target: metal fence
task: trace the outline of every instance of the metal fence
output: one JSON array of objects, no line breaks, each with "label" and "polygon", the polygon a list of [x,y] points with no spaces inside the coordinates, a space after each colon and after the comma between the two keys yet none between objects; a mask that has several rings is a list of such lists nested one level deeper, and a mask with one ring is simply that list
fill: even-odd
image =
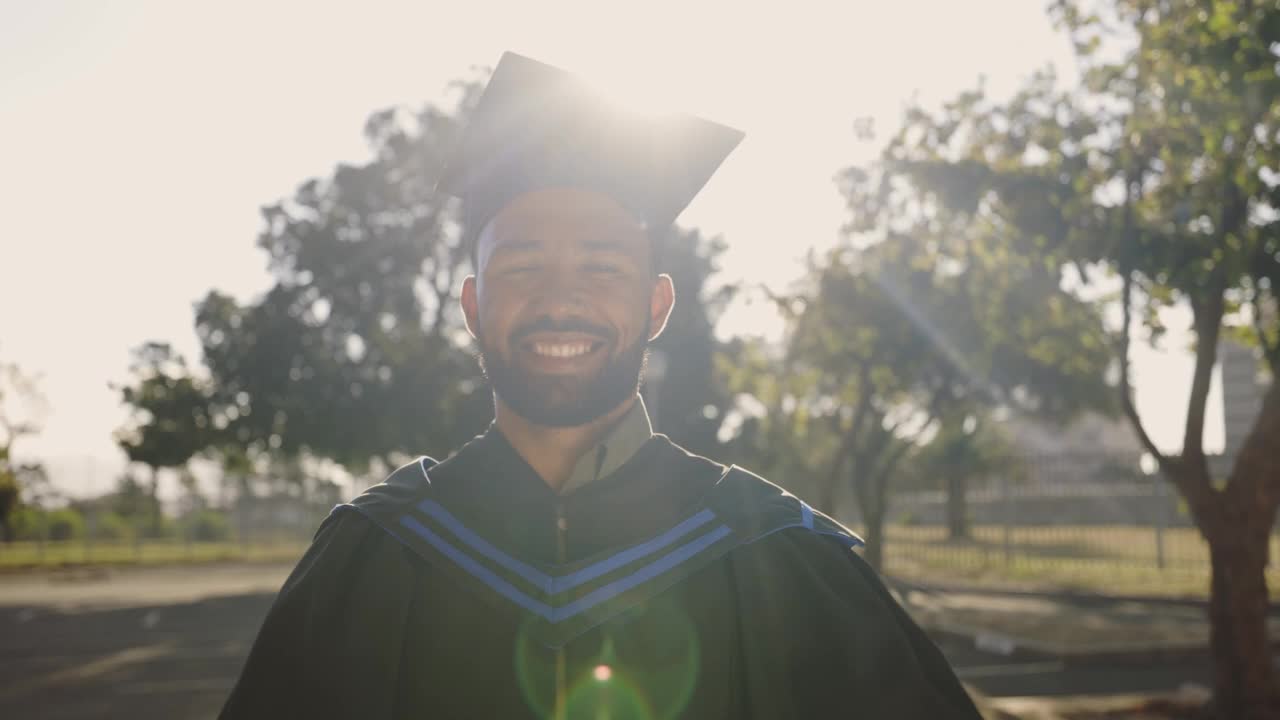
[{"label": "metal fence", "polygon": [[[1205,596],[1211,574],[1207,548],[1175,491],[1162,479],[1137,472],[1137,458],[1056,456],[1023,457],[1007,475],[976,479],[963,495],[967,532],[954,537],[948,525],[948,493],[937,490],[898,490],[891,502],[884,539],[884,573],[921,582],[1095,592],[1112,594]],[[224,560],[289,561],[298,558],[337,497],[332,491],[326,495],[271,495],[186,507],[164,517],[158,528],[145,513],[125,517],[91,501],[29,516],[21,540],[0,544],[0,570],[27,567],[90,564],[136,564]],[[1273,536],[1270,587],[1280,588],[1280,537]],[[863,529],[854,506],[843,519],[856,529]]]},{"label": "metal fence", "polygon": [[160,516],[158,523],[149,513],[125,516],[96,505],[75,504],[48,510],[27,509],[14,528],[17,538],[0,544],[0,570],[81,565],[144,564],[221,561],[291,561],[300,557],[332,503],[303,503],[291,498],[264,498],[225,509],[202,507]]},{"label": "metal fence", "polygon": [[[1018,474],[982,479],[963,494],[967,532],[955,535],[948,523],[948,495],[941,491],[903,492],[893,498],[884,537],[884,572],[890,575],[927,582],[1138,595],[1205,596],[1210,583],[1209,551],[1177,493],[1160,476],[1144,476],[1122,458],[1049,456],[1021,459]],[[1280,536],[1272,534],[1270,587],[1280,587]]]}]

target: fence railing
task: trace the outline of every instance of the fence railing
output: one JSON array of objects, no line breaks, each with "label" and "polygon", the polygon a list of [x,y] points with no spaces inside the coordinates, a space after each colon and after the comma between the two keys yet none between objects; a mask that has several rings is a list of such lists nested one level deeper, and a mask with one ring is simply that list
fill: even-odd
[{"label": "fence railing", "polygon": [[[954,508],[945,492],[931,491],[898,494],[891,504],[884,540],[884,573],[916,580],[1116,594],[1190,596],[1206,596],[1211,574],[1208,547],[1177,495],[1160,477],[1098,478],[1096,469],[1123,467],[1119,462],[1093,458],[1088,472],[1066,458],[1031,458],[1023,463],[1023,476],[1016,482],[996,477],[966,491],[964,498],[965,532],[954,537],[948,521]],[[1280,588],[1280,535],[1272,534],[1269,587]]]},{"label": "fence railing", "polygon": [[295,502],[272,502],[223,510],[203,508],[172,516],[132,515],[125,519],[113,512],[97,508],[68,507],[44,511],[28,508],[10,530],[17,538],[0,544],[0,570],[75,565],[155,564],[221,561],[291,561],[300,557],[329,508]]},{"label": "fence railing", "polygon": [[[963,497],[966,532],[954,538],[949,525],[956,514],[945,491],[900,492],[893,497],[883,540],[885,574],[930,582],[1123,594],[1205,596],[1211,572],[1207,547],[1175,493],[1160,478],[1115,473],[1126,466],[1120,459],[1050,457],[1025,460],[1016,479],[994,478],[972,484]],[[291,561],[300,556],[332,504],[289,497],[268,497],[222,509],[198,507],[155,523],[154,517],[133,515],[126,520],[99,505],[58,510],[28,516],[19,541],[0,544],[0,569],[83,564],[138,564],[219,561]],[[1280,534],[1272,537],[1270,587],[1280,590]],[[846,522],[860,529],[855,507]]]}]

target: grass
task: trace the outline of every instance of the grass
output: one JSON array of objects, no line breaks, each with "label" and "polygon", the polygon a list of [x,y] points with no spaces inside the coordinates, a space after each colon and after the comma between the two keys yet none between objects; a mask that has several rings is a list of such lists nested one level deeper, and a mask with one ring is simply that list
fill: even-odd
[{"label": "grass", "polygon": [[[1010,528],[1007,549],[1004,527],[995,526],[974,527],[971,541],[949,541],[944,527],[889,526],[885,550],[885,572],[903,579],[1027,590],[1061,590],[1114,595],[1144,595],[1203,598],[1209,593],[1210,568],[1207,547],[1194,528],[1172,528],[1163,530],[1163,567],[1160,563],[1155,529],[1147,527],[1121,526],[1069,526]],[[1273,564],[1267,573],[1270,588],[1280,588],[1280,564]],[[1280,544],[1273,537],[1272,558],[1280,558]]]},{"label": "grass", "polygon": [[131,541],[65,541],[41,543],[24,541],[0,545],[0,572],[48,567],[118,565],[153,565],[199,563],[227,561],[269,562],[286,562],[298,560],[307,547],[306,541],[286,540],[243,544],[235,542],[199,542],[189,543],[179,540],[146,540],[136,544]]},{"label": "grass", "polygon": [[[1173,527],[1163,532],[1164,566],[1159,568],[1155,530],[1136,526],[1045,526],[1010,529],[1007,553],[1003,526],[973,527],[972,539],[960,542],[949,541],[944,527],[892,525],[887,528],[885,572],[902,579],[980,587],[1106,594],[1206,598],[1210,574],[1207,547],[1195,529]],[[0,572],[46,567],[101,565],[161,565],[226,561],[285,562],[295,561],[306,548],[306,541],[289,538],[248,542],[184,542],[180,540],[110,541],[70,541],[45,543],[23,542],[0,545]],[[1273,538],[1272,557],[1278,560],[1268,572],[1269,587],[1280,588],[1280,542]]]}]

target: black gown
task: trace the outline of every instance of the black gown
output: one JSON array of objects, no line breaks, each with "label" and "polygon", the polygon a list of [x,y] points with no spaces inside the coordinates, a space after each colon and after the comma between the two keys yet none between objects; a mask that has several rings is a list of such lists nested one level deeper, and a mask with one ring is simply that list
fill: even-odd
[{"label": "black gown", "polygon": [[428,458],[404,467],[328,518],[271,609],[220,718],[522,718],[644,720],[671,718],[762,718],[975,719],[980,716],[940,652],[895,602],[872,570],[850,548],[861,541],[839,525],[761,478],[688,453],[658,434],[616,472],[564,497],[553,492],[493,428],[436,466]]}]

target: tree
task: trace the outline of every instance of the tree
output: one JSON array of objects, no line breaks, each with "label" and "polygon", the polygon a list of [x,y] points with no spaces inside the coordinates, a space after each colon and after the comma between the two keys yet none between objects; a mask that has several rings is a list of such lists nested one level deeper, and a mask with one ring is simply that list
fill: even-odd
[{"label": "tree", "polygon": [[27,376],[14,364],[0,362],[0,540],[7,542],[14,540],[13,520],[22,502],[24,491],[24,478],[44,478],[44,468],[37,463],[19,464],[14,452],[14,446],[20,438],[37,434],[47,408],[35,378]]},{"label": "tree", "polygon": [[149,504],[150,528],[153,535],[161,533],[161,517],[158,497],[160,469],[181,468],[195,455],[210,445],[217,416],[206,385],[191,375],[184,359],[165,343],[147,343],[135,350],[131,370],[135,384],[118,387],[123,402],[131,408],[132,417],[129,425],[116,433],[117,442],[131,462],[142,463],[150,468]]},{"label": "tree", "polygon": [[711,280],[716,271],[716,260],[726,247],[722,239],[704,237],[699,231],[672,228],[667,236],[658,240],[662,245],[658,269],[671,275],[676,294],[676,304],[663,334],[654,344],[653,351],[663,353],[666,367],[655,397],[651,397],[656,429],[697,454],[714,454],[719,447],[718,430],[731,401],[724,378],[716,366],[715,356],[722,348],[714,333],[716,321],[736,292],[736,285],[713,286]]},{"label": "tree", "polygon": [[[851,168],[839,178],[852,214],[844,242],[821,262],[813,262],[807,287],[779,301],[791,316],[786,355],[776,373],[783,385],[765,393],[773,399],[771,416],[788,417],[786,433],[803,440],[794,448],[825,467],[816,473],[818,505],[832,513],[840,486],[852,487],[868,536],[868,561],[879,567],[892,480],[903,473],[902,463],[943,432],[953,443],[959,439],[948,425],[978,418],[997,406],[1055,421],[1066,420],[1085,409],[1108,410],[1111,405],[1103,379],[1108,362],[1107,339],[1097,310],[1061,291],[1050,267],[1020,253],[996,229],[940,204],[923,202],[894,161],[892,142],[882,158],[868,168]],[[963,499],[968,468],[952,467],[954,506]],[[758,383],[777,384],[757,370]]]},{"label": "tree", "polygon": [[[926,197],[1001,229],[1028,254],[1068,275],[1085,295],[1110,301],[1121,316],[1112,352],[1118,370],[1114,392],[1128,420],[1166,478],[1179,490],[1209,547],[1213,568],[1209,609],[1215,665],[1215,708],[1224,718],[1273,718],[1280,706],[1266,635],[1268,538],[1280,500],[1280,392],[1273,381],[1262,399],[1262,409],[1226,478],[1213,478],[1203,444],[1207,397],[1218,345],[1224,332],[1252,340],[1273,375],[1280,365],[1280,324],[1275,295],[1280,276],[1280,103],[1274,49],[1280,40],[1280,9],[1271,3],[1200,0],[1115,0],[1105,3],[1058,0],[1051,5],[1056,19],[1073,38],[1085,75],[1083,87],[1059,91],[1051,74],[1041,73],[1008,103],[996,104],[973,92],[937,115],[914,112],[898,141],[895,160]],[[1195,360],[1180,452],[1164,452],[1149,436],[1132,399],[1128,351],[1140,327],[1153,342],[1165,332],[1160,312],[1172,306],[1190,310]]]},{"label": "tree", "polygon": [[[245,305],[213,290],[197,305],[196,323],[215,403],[229,414],[222,446],[253,458],[330,458],[357,476],[423,452],[440,457],[485,428],[492,415],[492,403],[453,295],[471,266],[457,203],[434,192],[443,161],[482,87],[475,81],[457,84],[458,106],[450,111],[430,104],[417,111],[394,108],[373,113],[364,127],[372,159],[363,165],[340,165],[330,177],[304,182],[290,199],[265,207],[258,244],[267,254],[274,284],[264,295]],[[666,337],[658,343],[670,359],[657,404],[659,428],[701,450],[710,449],[726,397],[716,386],[711,357],[717,345],[711,329],[726,292],[706,287],[721,245],[692,231],[673,231],[663,255],[664,269],[673,273],[680,299]]]},{"label": "tree", "polygon": [[941,419],[936,436],[918,453],[916,471],[921,477],[941,482],[946,495],[946,520],[949,537],[953,540],[964,540],[970,538],[970,526],[966,496],[972,480],[999,472],[1007,473],[1018,463],[1007,440],[991,424],[987,413],[969,412],[952,412]]},{"label": "tree", "polygon": [[866,559],[876,569],[882,568],[884,542],[883,529],[889,506],[890,484],[905,457],[927,440],[939,417],[961,400],[965,390],[957,375],[959,370],[928,336],[928,325],[911,317],[933,299],[934,268],[921,261],[924,247],[908,241],[859,250],[844,248],[833,252],[824,265],[814,267],[814,288],[791,301],[796,305],[784,364],[786,388],[782,411],[793,420],[793,431],[800,437],[830,433],[836,441],[818,503],[828,512],[833,510],[838,485],[848,482],[857,500],[867,535]]}]

